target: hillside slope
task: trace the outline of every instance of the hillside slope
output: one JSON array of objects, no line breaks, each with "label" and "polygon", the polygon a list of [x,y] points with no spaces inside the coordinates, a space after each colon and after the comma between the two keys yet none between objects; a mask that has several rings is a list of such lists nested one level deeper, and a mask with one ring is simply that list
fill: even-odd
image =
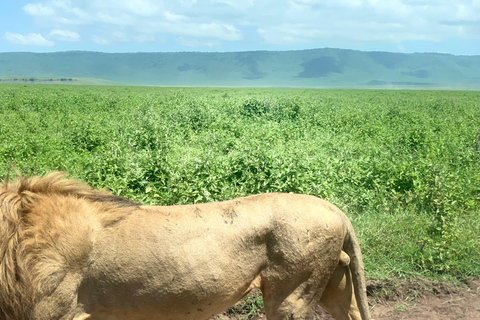
[{"label": "hillside slope", "polygon": [[480,56],[456,56],[444,54],[428,53],[405,54],[381,52],[367,52],[329,48],[295,51],[262,51],[215,53],[184,52],[170,53],[107,53],[80,51],[45,53],[0,53],[0,77],[40,77],[97,78],[124,84],[147,85],[203,86],[331,87],[360,88],[368,87],[385,88],[407,87],[436,88],[458,88],[475,89],[480,88]]}]

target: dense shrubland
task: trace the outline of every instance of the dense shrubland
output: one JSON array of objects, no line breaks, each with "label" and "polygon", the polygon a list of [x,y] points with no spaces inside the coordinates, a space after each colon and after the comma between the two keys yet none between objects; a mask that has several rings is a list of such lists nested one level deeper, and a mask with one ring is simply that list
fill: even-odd
[{"label": "dense shrubland", "polygon": [[350,216],[358,232],[365,256],[367,276],[377,278],[418,274],[429,276],[441,274],[464,277],[480,276],[480,92],[444,91],[380,91],[281,89],[100,87],[23,85],[0,85],[0,179],[4,178],[9,168],[15,166],[22,174],[43,174],[52,170],[64,170],[98,188],[108,188],[113,192],[142,203],[162,205],[215,201],[262,192],[293,192],[317,195],[335,203]]}]

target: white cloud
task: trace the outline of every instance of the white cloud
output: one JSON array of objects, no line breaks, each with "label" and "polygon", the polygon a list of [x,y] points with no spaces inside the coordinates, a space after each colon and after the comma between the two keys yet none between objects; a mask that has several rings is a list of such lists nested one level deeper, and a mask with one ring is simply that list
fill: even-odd
[{"label": "white cloud", "polygon": [[145,42],[151,42],[155,41],[155,37],[150,35],[130,35],[124,32],[118,31],[112,33],[113,38],[109,41],[112,42],[119,42],[117,41],[126,42],[136,42],[140,43]]},{"label": "white cloud", "polygon": [[317,0],[290,0],[288,9],[284,6],[282,18],[273,23],[259,24],[258,33],[267,43],[278,44],[311,43],[339,42],[355,44],[373,42],[400,43],[404,41],[440,41],[451,38],[457,38],[480,37],[480,27],[476,31],[451,25],[447,25],[442,21],[453,19],[465,27],[465,19],[476,21],[477,25],[480,24],[480,11],[467,10],[466,8],[472,9],[469,1],[465,0],[454,2],[447,1],[397,0],[347,0],[326,2]]},{"label": "white cloud", "polygon": [[111,14],[106,12],[99,12],[96,16],[89,19],[91,24],[92,23],[97,22],[110,25],[121,26],[129,26],[134,25],[138,22],[129,15],[125,13],[114,15]]},{"label": "white cloud", "polygon": [[176,22],[188,21],[188,17],[172,13],[168,11],[165,11],[164,14],[165,19],[169,21]]},{"label": "white cloud", "polygon": [[192,21],[190,19],[182,23],[178,23],[170,21],[152,22],[146,29],[153,33],[166,34],[180,37],[191,38],[197,38],[201,41],[211,39],[215,39],[219,41],[240,41],[243,37],[242,32],[232,25],[216,23],[200,23]]},{"label": "white cloud", "polygon": [[47,37],[53,39],[61,41],[79,41],[81,37],[80,36],[77,32],[70,31],[68,30],[63,30],[55,29],[51,31],[50,32]]},{"label": "white cloud", "polygon": [[6,32],[3,38],[10,42],[16,44],[26,45],[39,46],[54,46],[55,42],[46,39],[40,34],[34,33],[30,33],[26,35],[24,35],[16,33]]},{"label": "white cloud", "polygon": [[291,44],[306,43],[316,40],[314,39],[327,38],[329,35],[329,31],[324,29],[316,28],[312,28],[307,24],[288,24],[286,23],[273,28],[260,28],[256,31],[269,43],[276,44]]},{"label": "white cloud", "polygon": [[180,3],[182,7],[190,7],[194,5],[199,1],[196,0],[180,0]]},{"label": "white cloud", "polygon": [[55,14],[55,11],[53,7],[39,3],[35,3],[37,4],[28,4],[23,7],[23,10],[28,14],[32,16],[51,16]]},{"label": "white cloud", "polygon": [[221,44],[220,41],[214,40],[202,40],[195,38],[190,38],[180,37],[176,39],[178,43],[179,43],[184,46],[191,47],[213,47],[217,46]]},{"label": "white cloud", "polygon": [[118,0],[110,2],[113,7],[117,7],[121,10],[136,15],[148,17],[150,16],[154,16],[159,13],[159,8],[155,1],[147,0]]},{"label": "white cloud", "polygon": [[92,35],[91,40],[96,44],[104,46],[120,42],[131,42],[140,43],[153,42],[157,40],[154,36],[150,35],[131,35],[121,31],[115,31],[110,34],[104,35]]},{"label": "white cloud", "polygon": [[157,40],[154,36],[148,35],[135,35],[137,36],[133,36],[132,40],[135,42],[139,43],[154,42]]},{"label": "white cloud", "polygon": [[110,41],[105,38],[95,35],[92,36],[92,41],[97,44],[100,45],[107,45],[111,43]]},{"label": "white cloud", "polygon": [[337,0],[340,5],[348,7],[354,7],[352,8],[363,6],[361,5],[365,3],[365,1],[361,0]]},{"label": "white cloud", "polygon": [[254,1],[252,0],[211,0],[209,1],[213,4],[224,4],[232,7],[236,9],[244,10],[254,6]]},{"label": "white cloud", "polygon": [[213,38],[226,41],[237,41],[242,39],[243,37],[242,33],[235,27],[233,25],[214,23],[203,23],[195,24],[196,23],[189,25],[192,27],[179,33],[189,35],[189,36]]},{"label": "white cloud", "polygon": [[[25,13],[37,20],[38,25],[55,30],[80,30],[85,39],[91,39],[96,43],[106,44],[143,39],[150,41],[173,38],[184,46],[219,46],[226,42],[238,42],[245,39],[251,30],[257,30],[256,38],[252,41],[281,45],[306,44],[317,46],[338,42],[361,44],[375,42],[399,44],[406,41],[439,41],[456,38],[469,39],[480,39],[480,0],[433,1],[425,0],[341,0],[334,1],[312,0],[184,0],[177,1],[132,0],[40,0],[22,7]],[[81,39],[79,34],[57,33],[46,37],[57,40],[70,41]]]}]

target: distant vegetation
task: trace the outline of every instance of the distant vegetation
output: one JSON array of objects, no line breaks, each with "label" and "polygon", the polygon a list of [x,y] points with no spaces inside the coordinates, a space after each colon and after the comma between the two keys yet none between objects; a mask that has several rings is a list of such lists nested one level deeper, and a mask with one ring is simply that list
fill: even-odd
[{"label": "distant vegetation", "polygon": [[480,89],[480,56],[456,56],[444,54],[426,53],[406,54],[382,52],[366,52],[336,49],[314,49],[298,51],[262,51],[215,53],[184,52],[170,53],[108,53],[77,51],[49,53],[0,53],[0,78],[53,78],[78,79],[82,78],[99,79],[120,84],[178,86],[235,86],[258,87],[313,87],[336,88],[409,88]]},{"label": "distant vegetation", "polygon": [[0,78],[0,82],[9,83],[15,83],[17,82],[22,83],[20,82],[27,83],[48,83],[69,82],[74,82],[78,81],[77,79],[67,78],[32,78],[34,77],[29,78],[3,77],[5,78]]},{"label": "distant vegetation", "polygon": [[361,240],[368,278],[377,278],[410,275],[464,277],[480,277],[480,91],[414,91],[188,88],[47,86],[0,84],[0,180],[4,179],[8,168],[15,166],[23,174],[43,174],[52,170],[64,170],[98,188],[108,188],[115,193],[146,204],[165,205],[214,201],[263,192],[293,192],[317,195],[335,203],[351,217]]}]

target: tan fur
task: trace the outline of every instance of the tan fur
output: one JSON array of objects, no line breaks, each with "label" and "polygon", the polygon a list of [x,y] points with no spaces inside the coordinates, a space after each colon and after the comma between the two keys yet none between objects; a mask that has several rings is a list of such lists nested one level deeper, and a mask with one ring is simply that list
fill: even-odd
[{"label": "tan fur", "polygon": [[222,202],[182,206],[151,207],[138,205],[103,191],[97,191],[78,181],[65,179],[63,173],[53,173],[44,177],[22,178],[0,187],[0,320],[56,320],[140,320],[207,319],[232,305],[254,287],[262,289],[267,318],[271,320],[296,319],[312,319],[315,307],[319,303],[337,319],[370,319],[365,290],[362,260],[357,238],[348,219],[336,206],[315,197],[289,194],[264,194]]}]

